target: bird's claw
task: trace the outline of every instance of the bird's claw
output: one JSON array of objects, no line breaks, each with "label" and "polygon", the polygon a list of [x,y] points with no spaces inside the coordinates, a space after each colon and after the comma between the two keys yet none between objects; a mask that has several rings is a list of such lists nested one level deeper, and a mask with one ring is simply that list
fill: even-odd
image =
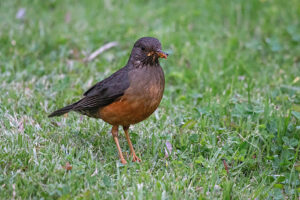
[{"label": "bird's claw", "polygon": [[121,163],[124,165],[128,163],[127,162],[125,159],[121,159]]},{"label": "bird's claw", "polygon": [[141,162],[142,161],[139,157],[134,154],[131,156],[133,157],[132,162]]}]

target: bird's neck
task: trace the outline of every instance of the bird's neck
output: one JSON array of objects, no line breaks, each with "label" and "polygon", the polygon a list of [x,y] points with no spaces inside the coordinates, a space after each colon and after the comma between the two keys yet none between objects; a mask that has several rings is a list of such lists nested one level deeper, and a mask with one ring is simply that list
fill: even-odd
[{"label": "bird's neck", "polygon": [[128,61],[127,65],[132,66],[136,68],[151,66],[151,67],[160,66],[159,61],[157,58],[155,59],[150,58],[146,60],[142,61],[137,60],[133,58],[132,59],[131,55]]}]

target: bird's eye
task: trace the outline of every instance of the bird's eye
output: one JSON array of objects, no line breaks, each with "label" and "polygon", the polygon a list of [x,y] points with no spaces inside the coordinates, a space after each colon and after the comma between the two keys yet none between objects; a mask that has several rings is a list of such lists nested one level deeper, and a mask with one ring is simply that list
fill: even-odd
[{"label": "bird's eye", "polygon": [[141,50],[145,51],[145,47],[141,47]]}]

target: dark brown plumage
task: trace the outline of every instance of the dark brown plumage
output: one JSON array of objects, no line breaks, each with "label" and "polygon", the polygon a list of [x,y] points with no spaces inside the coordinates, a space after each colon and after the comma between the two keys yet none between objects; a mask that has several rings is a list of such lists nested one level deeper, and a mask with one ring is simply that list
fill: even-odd
[{"label": "dark brown plumage", "polygon": [[117,147],[122,164],[127,163],[123,156],[118,140],[118,127],[123,126],[133,159],[133,161],[141,161],[136,155],[129,137],[128,129],[130,125],[135,124],[148,118],[158,107],[162,98],[165,84],[164,75],[163,71],[159,63],[159,58],[167,58],[168,54],[164,53],[161,49],[161,43],[155,38],[149,37],[145,37],[138,40],[134,45],[130,56],[127,65],[116,72],[109,77],[97,83],[84,93],[84,97],[75,103],[69,105],[50,114],[49,117],[59,116],[69,112],[73,111],[95,118],[99,118],[112,125],[112,134]]}]

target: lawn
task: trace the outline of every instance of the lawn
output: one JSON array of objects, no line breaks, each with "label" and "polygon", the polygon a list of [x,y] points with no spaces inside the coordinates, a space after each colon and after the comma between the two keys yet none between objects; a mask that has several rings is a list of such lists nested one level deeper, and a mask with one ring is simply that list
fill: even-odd
[{"label": "lawn", "polygon": [[[299,199],[300,189],[300,158],[299,154],[300,142],[300,0],[247,0],[215,1],[211,0],[187,1],[98,1],[94,0],[78,1],[1,0],[0,8],[0,199],[292,199]],[[67,116],[50,119],[46,116],[55,110],[79,99],[86,89],[125,65],[134,42],[142,36],[153,36],[160,40],[164,50],[170,54],[167,60],[160,61],[166,75],[166,88],[160,108],[148,119],[130,128],[131,138],[138,155],[144,161],[137,163],[120,164],[116,147],[110,133],[111,126],[102,121],[71,113]],[[84,58],[103,45],[113,41],[118,42],[118,46],[109,49],[90,62],[83,62]],[[122,131],[119,142],[125,154],[129,156],[129,148]]]}]

